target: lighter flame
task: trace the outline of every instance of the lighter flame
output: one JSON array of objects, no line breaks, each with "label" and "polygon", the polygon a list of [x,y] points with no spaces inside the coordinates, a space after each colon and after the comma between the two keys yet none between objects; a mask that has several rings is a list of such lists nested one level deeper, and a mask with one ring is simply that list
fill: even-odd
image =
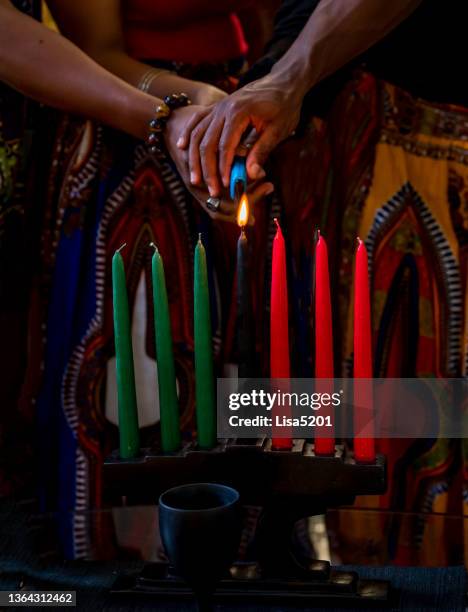
[{"label": "lighter flame", "polygon": [[249,214],[249,205],[248,200],[246,194],[243,194],[241,198],[238,210],[237,217],[237,222],[240,228],[244,228],[248,222]]}]

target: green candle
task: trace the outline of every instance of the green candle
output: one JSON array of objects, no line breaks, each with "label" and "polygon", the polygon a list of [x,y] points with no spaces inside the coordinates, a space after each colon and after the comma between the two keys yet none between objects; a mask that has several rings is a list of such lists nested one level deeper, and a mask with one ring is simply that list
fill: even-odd
[{"label": "green candle", "polygon": [[152,272],[155,330],[156,353],[158,372],[161,436],[161,447],[164,452],[172,452],[178,450],[181,442],[179,420],[179,411],[177,394],[170,319],[163,262],[162,258],[156,246],[152,243],[155,250],[152,260]]},{"label": "green candle", "polygon": [[208,281],[205,249],[200,237],[195,249],[194,274],[194,325],[195,359],[196,397],[196,409],[198,440],[199,447],[207,449],[212,448],[216,445],[216,409],[214,383],[212,337]]},{"label": "green candle", "polygon": [[120,458],[131,458],[137,456],[139,452],[139,430],[133,356],[128,298],[124,265],[120,251],[124,245],[113,255],[112,266],[113,295],[114,323],[118,409],[120,444]]}]

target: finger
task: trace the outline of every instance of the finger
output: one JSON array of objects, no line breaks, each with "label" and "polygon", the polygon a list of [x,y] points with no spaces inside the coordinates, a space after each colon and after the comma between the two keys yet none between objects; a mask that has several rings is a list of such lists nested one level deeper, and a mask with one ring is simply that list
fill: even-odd
[{"label": "finger", "polygon": [[237,205],[230,202],[226,200],[222,200],[220,207],[217,212],[210,209],[206,206],[206,201],[198,201],[213,220],[217,221],[221,221],[233,223],[237,223]]},{"label": "finger", "polygon": [[203,188],[190,187],[190,191],[193,196],[207,213],[208,213],[211,218],[217,221],[222,221],[237,222],[237,204],[231,200],[226,198],[222,198],[219,208],[217,211],[209,209],[207,205],[207,200],[209,196],[208,192]]},{"label": "finger", "polygon": [[218,213],[220,216],[221,220],[237,222],[237,217],[238,207],[237,202],[233,202],[232,200],[228,199],[222,199],[220,207]]},{"label": "finger", "polygon": [[250,191],[249,192],[249,202],[251,206],[253,206],[265,197],[270,194],[274,191],[274,187],[273,183],[269,182],[262,182],[257,186]]},{"label": "finger", "polygon": [[221,136],[219,142],[219,169],[223,184],[226,189],[229,185],[231,168],[236,149],[240,142],[243,134],[249,124],[249,118],[245,115],[243,116],[239,113],[233,113],[226,118]]},{"label": "finger", "polygon": [[[220,205],[216,211],[209,211],[221,217],[232,217],[237,219],[238,203],[227,198],[221,198]],[[200,201],[204,205],[206,204],[206,199]]]},{"label": "finger", "polygon": [[262,182],[257,186],[250,191],[249,190],[249,195],[250,213],[248,223],[250,225],[254,225],[255,221],[254,210],[255,212],[255,206],[263,200],[267,195],[271,194],[274,190],[274,185],[269,182]]},{"label": "finger", "polygon": [[[201,190],[197,190],[199,194],[197,198],[213,220],[220,221],[224,221],[237,224],[238,203],[226,199],[222,199],[219,210],[217,212],[209,210],[206,206],[206,199],[201,199]],[[274,185],[268,182],[253,184],[248,193],[250,207],[248,225],[252,227],[255,223],[254,207],[257,204],[274,190]]]},{"label": "finger", "polygon": [[251,149],[255,143],[259,138],[259,134],[255,128],[252,128],[247,134],[242,141],[245,146],[247,149]]},{"label": "finger", "polygon": [[246,158],[248,154],[250,149],[249,148],[245,143],[242,142],[236,147],[234,155],[237,157],[237,156]]},{"label": "finger", "polygon": [[178,139],[176,144],[178,148],[183,150],[187,149],[190,141],[190,135],[193,130],[200,122],[203,119],[209,114],[210,114],[210,110],[204,110],[193,114],[187,122],[184,127]]},{"label": "finger", "polygon": [[200,202],[201,205],[211,218],[216,221],[221,221],[233,223],[237,223],[237,208],[233,209],[232,207],[226,207],[226,212],[224,209],[220,211],[213,211],[207,208],[205,203]]},{"label": "finger", "polygon": [[249,152],[258,138],[258,134],[255,128],[250,128],[252,129],[245,131],[241,141],[236,148],[235,152],[235,156],[247,157]]},{"label": "finger", "polygon": [[273,126],[268,126],[253,146],[247,158],[246,165],[248,177],[254,179],[262,178],[264,174],[263,166],[271,152],[277,145],[280,141],[280,135],[277,129]]},{"label": "finger", "polygon": [[[246,135],[244,135],[242,140],[236,148],[234,155],[236,157],[241,157],[246,159],[253,145],[258,138],[258,134],[253,127]],[[265,173],[258,178],[264,178]]]},{"label": "finger", "polygon": [[203,138],[211,120],[211,116],[209,115],[199,122],[197,126],[192,130],[190,137],[188,161],[190,176],[190,182],[194,185],[200,185],[202,181],[202,174],[199,145],[202,139]]},{"label": "finger", "polygon": [[220,136],[222,132],[224,124],[224,117],[220,117],[219,121],[212,121],[203,138],[200,144],[201,165],[205,184],[207,185],[210,196],[218,197],[220,192],[220,184],[218,178],[218,162],[217,155]]},{"label": "finger", "polygon": [[[235,155],[241,155],[247,157],[252,148],[259,138],[259,134],[255,128],[252,128],[243,139],[242,143],[237,147]],[[257,179],[263,179],[266,175],[264,168],[260,168],[262,169],[258,172]]]}]

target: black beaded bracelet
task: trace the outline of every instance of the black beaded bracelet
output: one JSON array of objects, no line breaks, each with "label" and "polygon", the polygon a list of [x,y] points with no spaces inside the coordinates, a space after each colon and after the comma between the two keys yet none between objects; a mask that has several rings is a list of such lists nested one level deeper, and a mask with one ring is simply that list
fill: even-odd
[{"label": "black beaded bracelet", "polygon": [[159,105],[156,109],[155,117],[149,123],[149,131],[147,139],[147,144],[151,153],[161,156],[165,156],[165,151],[163,135],[164,130],[173,110],[192,104],[191,101],[185,93],[172,94],[165,97],[163,103]]}]

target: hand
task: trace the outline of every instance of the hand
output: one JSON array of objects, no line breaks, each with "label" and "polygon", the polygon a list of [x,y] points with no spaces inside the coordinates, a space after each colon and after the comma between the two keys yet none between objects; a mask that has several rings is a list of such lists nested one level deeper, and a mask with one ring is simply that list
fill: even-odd
[{"label": "hand", "polygon": [[196,88],[195,94],[192,99],[193,104],[204,106],[211,106],[217,103],[227,97],[227,93],[224,91],[212,85],[201,82],[195,81],[194,84]]},{"label": "hand", "polygon": [[258,137],[247,156],[247,172],[250,179],[258,180],[265,176],[263,166],[271,151],[294,131],[299,120],[302,99],[300,95],[289,94],[288,90],[294,91],[291,87],[277,82],[270,75],[247,85],[219,102],[209,112],[186,125],[182,131],[177,146],[184,150],[188,150],[188,159],[191,183],[198,186],[205,182],[211,196],[220,196],[221,184],[228,188],[232,161],[244,134],[249,127],[254,128]]},{"label": "hand", "polygon": [[[237,204],[230,199],[227,192],[223,192],[219,211],[213,211],[207,207],[206,201],[210,195],[205,188],[195,186],[191,183],[188,168],[187,153],[176,144],[182,131],[190,131],[192,125],[196,125],[208,115],[211,110],[198,106],[192,105],[177,110],[173,112],[168,122],[164,133],[167,150],[177,167],[179,174],[189,190],[212,219],[219,221],[237,222]],[[273,191],[273,183],[256,181],[249,186],[248,191],[250,208],[253,212],[255,203]],[[250,225],[254,222],[254,215],[251,214],[249,220]]]}]

